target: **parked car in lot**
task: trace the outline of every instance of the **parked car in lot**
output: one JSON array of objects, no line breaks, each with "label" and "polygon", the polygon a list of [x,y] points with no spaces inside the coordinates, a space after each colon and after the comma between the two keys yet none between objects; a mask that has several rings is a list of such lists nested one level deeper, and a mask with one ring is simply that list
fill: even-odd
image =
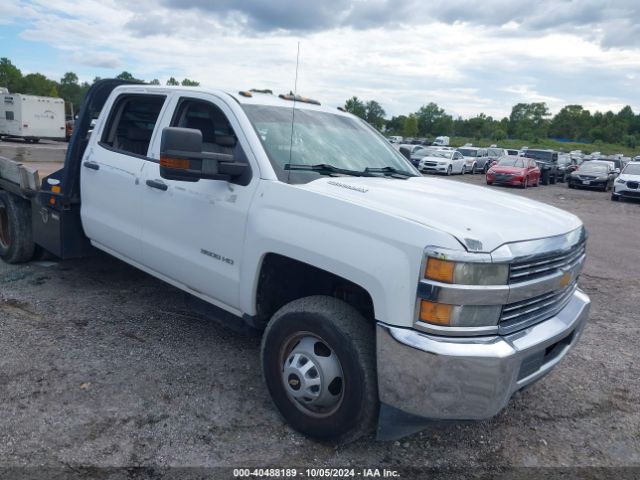
[{"label": "parked car in lot", "polygon": [[520,150],[516,149],[506,149],[506,155],[513,156],[520,156]]},{"label": "parked car in lot", "polygon": [[462,174],[464,173],[465,161],[463,156],[460,152],[453,150],[438,150],[434,151],[431,151],[419,161],[418,169],[424,173],[440,173],[448,175],[455,173]]},{"label": "parked car in lot", "polygon": [[[131,84],[113,79],[94,82],[87,94],[63,163],[30,164],[0,157],[0,257],[8,263],[29,262],[37,245],[63,259],[85,257],[97,248],[180,289],[204,307],[209,318],[262,330],[260,357],[265,390],[284,419],[297,431],[324,441],[347,442],[377,430],[379,438],[394,439],[422,429],[428,420],[483,419],[497,415],[514,394],[551,372],[578,341],[587,322],[591,300],[577,286],[586,256],[586,232],[579,217],[544,204],[467,184],[423,177],[387,140],[358,117],[298,96]],[[86,139],[93,111],[101,112],[92,135]],[[473,206],[471,215],[460,215],[460,206]],[[292,111],[295,107],[295,139],[291,139]],[[106,347],[101,353],[107,362],[111,353]],[[247,385],[228,385],[240,391]]]},{"label": "parked car in lot", "polygon": [[488,185],[496,184],[515,185],[525,188],[529,186],[539,186],[540,180],[540,170],[534,160],[516,156],[503,156],[492,166],[488,170],[486,176],[486,181]]},{"label": "parked car in lot", "polygon": [[538,165],[541,172],[540,182],[544,185],[556,183],[560,175],[558,168],[558,153],[552,150],[523,148],[524,152],[524,157],[534,159]]},{"label": "parked car in lot", "polygon": [[617,201],[621,198],[624,199],[640,199],[640,161],[633,161],[626,164],[620,175],[616,178],[610,200]]},{"label": "parked car in lot", "polygon": [[567,182],[569,188],[597,188],[606,191],[611,189],[616,178],[616,174],[610,163],[603,161],[592,160],[585,162],[576,170],[569,175]]},{"label": "parked car in lot", "polygon": [[567,177],[573,170],[572,165],[575,165],[575,161],[571,157],[569,154],[562,154],[562,153],[558,155],[558,162],[557,166],[558,176],[557,181],[561,182],[565,182]]},{"label": "parked car in lot", "polygon": [[484,170],[484,166],[490,160],[487,156],[487,149],[483,148],[468,146],[458,148],[458,151],[464,156],[465,164],[465,173],[476,173]]},{"label": "parked car in lot", "polygon": [[499,147],[494,146],[487,148],[487,160],[484,164],[482,168],[483,168],[483,173],[486,173],[493,163],[498,161],[501,157],[509,155],[506,149]]},{"label": "parked car in lot", "polygon": [[442,149],[444,147],[432,146],[422,146],[419,148],[414,148],[412,153],[410,151],[409,157],[411,162],[414,166],[418,167],[420,160],[426,156],[430,155],[431,153]]}]

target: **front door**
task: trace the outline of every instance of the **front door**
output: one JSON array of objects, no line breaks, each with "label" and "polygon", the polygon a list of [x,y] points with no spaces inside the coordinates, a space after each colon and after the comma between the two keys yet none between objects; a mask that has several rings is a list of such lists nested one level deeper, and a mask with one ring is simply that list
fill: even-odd
[{"label": "front door", "polygon": [[[250,203],[258,181],[250,175],[237,183],[219,180],[201,180],[194,182],[167,180],[160,177],[158,161],[147,163],[144,168],[142,183],[142,207],[144,222],[142,237],[144,264],[156,272],[223,307],[239,308],[240,272],[245,228]],[[241,130],[228,105],[211,95],[196,93],[174,99],[174,106],[163,125],[197,129],[203,133],[203,151],[233,154],[237,161],[248,162],[245,152],[249,151],[244,137],[235,134]],[[154,141],[153,155],[159,159],[160,133]]]}]

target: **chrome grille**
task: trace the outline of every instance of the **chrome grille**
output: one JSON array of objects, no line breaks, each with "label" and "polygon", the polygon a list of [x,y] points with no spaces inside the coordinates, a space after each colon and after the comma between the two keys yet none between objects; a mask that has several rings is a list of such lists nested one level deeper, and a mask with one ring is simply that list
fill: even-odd
[{"label": "chrome grille", "polygon": [[537,256],[526,260],[513,262],[510,267],[509,283],[512,284],[535,279],[552,274],[561,269],[566,269],[571,267],[580,260],[585,253],[586,249],[586,245],[584,241],[574,246],[572,249],[561,252]]},{"label": "chrome grille", "polygon": [[524,300],[505,305],[502,310],[499,325],[499,333],[505,335],[540,322],[556,314],[565,307],[570,300],[577,287],[577,281],[575,281],[563,289],[550,292]]}]

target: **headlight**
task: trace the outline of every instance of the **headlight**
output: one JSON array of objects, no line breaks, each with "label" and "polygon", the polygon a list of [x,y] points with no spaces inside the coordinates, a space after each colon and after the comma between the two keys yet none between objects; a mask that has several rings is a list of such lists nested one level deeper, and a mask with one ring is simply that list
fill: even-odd
[{"label": "headlight", "polygon": [[622,184],[626,184],[626,180],[619,178],[616,181],[616,183]]},{"label": "headlight", "polygon": [[468,285],[503,285],[507,284],[509,272],[509,264],[483,263],[457,262],[430,257],[428,258],[424,274],[425,278],[431,279],[441,282]]},{"label": "headlight", "polygon": [[462,306],[437,303],[426,300],[421,300],[420,307],[419,319],[424,322],[440,326],[457,327],[479,327],[494,326],[498,323],[500,316],[502,307],[499,305]]},{"label": "headlight", "polygon": [[606,176],[600,176],[602,177],[597,177],[596,180],[599,181],[604,181],[608,180],[608,177]]},{"label": "headlight", "polygon": [[438,165],[447,165],[447,162],[438,162]]}]

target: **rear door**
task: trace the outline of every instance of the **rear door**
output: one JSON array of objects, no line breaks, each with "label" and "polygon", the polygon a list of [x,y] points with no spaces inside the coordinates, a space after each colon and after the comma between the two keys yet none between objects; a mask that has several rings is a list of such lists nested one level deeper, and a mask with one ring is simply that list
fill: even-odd
[{"label": "rear door", "polygon": [[[240,271],[245,228],[250,204],[258,182],[250,173],[245,179],[232,182],[202,179],[196,182],[176,181],[161,178],[158,164],[161,135],[160,130],[154,139],[153,156],[155,161],[145,164],[142,182],[142,206],[144,221],[142,244],[145,265],[162,276],[223,307],[237,308],[239,304]],[[232,111],[222,100],[214,95],[195,93],[176,97],[162,122],[162,126],[173,126],[200,130],[203,137],[203,150],[216,153],[234,154],[236,161],[251,163],[245,152],[249,152],[248,144]]]},{"label": "rear door", "polygon": [[142,170],[146,160],[152,134],[166,99],[163,95],[121,93],[113,103],[105,125],[92,135],[100,135],[99,141],[90,145],[84,156],[81,168],[81,216],[84,230],[93,243],[97,246],[137,262],[141,262],[141,190],[140,181]]}]

